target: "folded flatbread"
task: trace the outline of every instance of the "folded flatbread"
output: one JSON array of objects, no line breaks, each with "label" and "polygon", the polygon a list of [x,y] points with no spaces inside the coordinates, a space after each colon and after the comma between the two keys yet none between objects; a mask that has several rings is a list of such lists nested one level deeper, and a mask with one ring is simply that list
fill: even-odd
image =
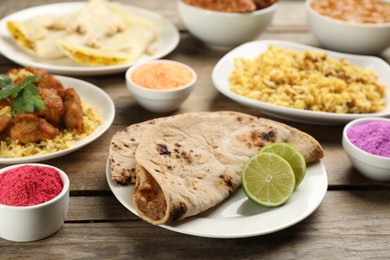
[{"label": "folded flatbread", "polygon": [[92,65],[112,65],[131,62],[135,61],[145,52],[148,47],[157,37],[157,20],[149,19],[140,16],[130,11],[121,4],[100,0],[90,0],[86,6],[82,9],[76,19],[68,25],[68,30],[73,32],[57,41],[58,46],[68,57],[77,62]]},{"label": "folded flatbread", "polygon": [[29,53],[42,58],[50,58],[68,57],[75,62],[90,65],[113,65],[133,62],[138,59],[142,54],[151,52],[150,44],[155,41],[165,24],[161,19],[146,17],[139,15],[135,12],[130,10],[121,4],[102,0],[91,0],[82,8],[74,12],[65,13],[61,15],[43,15],[30,18],[23,21],[11,20],[7,22],[7,28],[19,46]]},{"label": "folded flatbread", "polygon": [[[241,185],[240,176],[247,159],[268,143],[280,141],[292,144],[301,152],[307,162],[319,160],[323,155],[323,151],[319,143],[309,135],[289,126],[273,121],[235,112],[211,112],[182,114],[139,124],[115,135],[110,150],[110,160],[111,170],[115,169],[120,176],[118,169],[131,165],[136,173],[136,182],[133,199],[135,208],[141,218],[153,224],[164,224],[198,214],[218,204],[226,198]],[[132,145],[126,140],[126,133],[132,136],[133,141]],[[116,163],[119,153],[121,157],[120,165],[111,166]],[[119,175],[113,174],[114,180]],[[120,152],[116,154],[112,151]]]},{"label": "folded flatbread", "polygon": [[154,119],[142,123],[136,124],[131,125],[125,129],[117,132],[113,137],[111,141],[109,155],[109,161],[111,177],[119,184],[123,185],[134,184],[136,180],[136,170],[135,151],[138,146],[143,134],[148,127],[156,123],[159,119]]},{"label": "folded flatbread", "polygon": [[11,20],[7,22],[7,28],[19,46],[27,52],[35,56],[43,58],[54,58],[65,57],[65,55],[56,45],[57,40],[63,38],[68,33],[65,29],[66,25],[73,19],[76,13],[70,13],[64,16],[52,15],[41,15],[30,18],[23,21]]}]

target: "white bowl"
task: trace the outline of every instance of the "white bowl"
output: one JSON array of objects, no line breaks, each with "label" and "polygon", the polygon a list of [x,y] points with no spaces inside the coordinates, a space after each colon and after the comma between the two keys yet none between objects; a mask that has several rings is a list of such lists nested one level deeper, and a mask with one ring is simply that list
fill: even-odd
[{"label": "white bowl", "polygon": [[305,5],[309,28],[314,35],[323,47],[340,52],[368,55],[375,55],[380,53],[390,46],[390,23],[380,24],[370,24],[356,23],[338,20],[321,14],[311,8],[310,3],[314,0],[306,0]]},{"label": "white bowl", "polygon": [[345,126],[343,131],[342,142],[344,149],[347,153],[354,167],[361,173],[365,176],[371,179],[379,181],[390,181],[390,157],[386,157],[372,154],[365,151],[354,145],[349,139],[347,135],[348,128],[350,128],[369,121],[385,121],[390,123],[390,119],[386,118],[376,117],[371,117],[369,118],[363,118],[354,120],[350,122]]},{"label": "white bowl", "polygon": [[[181,104],[185,101],[194,89],[197,76],[194,70],[190,67],[182,63],[174,61],[168,60],[154,60],[152,61],[138,63],[128,69],[125,75],[127,87],[133,96],[141,106],[148,110],[153,112],[160,113],[170,112],[179,108]],[[188,84],[184,86],[179,87],[172,89],[166,89],[162,90],[146,88],[139,85],[135,83],[131,80],[131,76],[133,72],[137,70],[141,66],[155,63],[171,63],[176,64],[182,66],[192,73],[192,81]]]},{"label": "white bowl", "polygon": [[39,204],[31,206],[9,206],[0,204],[0,237],[7,240],[19,242],[25,242],[38,240],[50,236],[59,230],[63,225],[67,214],[69,201],[69,179],[63,171],[53,166],[42,164],[31,163],[27,164],[22,164],[6,167],[0,170],[0,175],[11,169],[25,165],[31,165],[49,167],[53,168],[59,172],[63,184],[63,188],[59,195],[49,201]]},{"label": "white bowl", "polygon": [[245,13],[233,13],[213,11],[203,9],[189,5],[181,0],[177,0],[179,13],[181,18],[189,32],[208,46],[214,49],[219,49],[224,50],[231,49],[241,44],[254,39],[262,33],[271,23],[277,8],[277,2],[266,8],[251,12]]}]

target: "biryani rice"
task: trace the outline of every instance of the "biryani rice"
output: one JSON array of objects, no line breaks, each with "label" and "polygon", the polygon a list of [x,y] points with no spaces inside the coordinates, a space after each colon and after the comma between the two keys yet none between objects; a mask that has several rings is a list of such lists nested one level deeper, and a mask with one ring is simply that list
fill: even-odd
[{"label": "biryani rice", "polygon": [[9,137],[7,137],[3,140],[0,140],[0,157],[5,158],[18,158],[36,155],[41,155],[55,152],[69,148],[75,145],[75,142],[83,139],[93,133],[96,129],[103,121],[98,110],[91,107],[83,102],[82,104],[83,108],[83,114],[84,132],[78,133],[73,129],[67,129],[61,130],[59,135],[52,139],[49,139],[36,143],[21,144],[18,140],[13,140]]},{"label": "biryani rice", "polygon": [[383,110],[386,105],[386,87],[378,82],[376,73],[371,70],[357,67],[342,59],[335,59],[320,51],[294,51],[269,45],[268,50],[253,59],[237,58],[234,62],[234,68],[229,77],[231,91],[246,97],[264,102],[286,107],[308,110],[337,113],[373,113]]}]

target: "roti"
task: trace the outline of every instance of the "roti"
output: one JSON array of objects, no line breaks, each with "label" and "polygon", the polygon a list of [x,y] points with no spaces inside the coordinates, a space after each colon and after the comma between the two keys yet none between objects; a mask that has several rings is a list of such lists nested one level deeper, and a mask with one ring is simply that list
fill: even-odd
[{"label": "roti", "polygon": [[[225,199],[239,187],[241,171],[247,159],[254,154],[262,147],[271,142],[286,142],[292,144],[301,152],[308,163],[318,160],[323,157],[323,151],[319,143],[309,135],[289,126],[270,120],[235,112],[204,112],[202,113],[188,113],[155,120],[129,127],[126,131],[118,132],[113,138],[110,149],[110,166],[118,173],[129,165],[135,166],[136,182],[133,198],[135,208],[140,217],[149,222],[156,225],[163,224],[183,219],[200,213],[216,205]],[[118,165],[117,155],[112,151],[119,151],[122,157]],[[129,137],[134,140],[131,146],[125,141]],[[111,173],[114,179],[118,179],[118,175]]]}]

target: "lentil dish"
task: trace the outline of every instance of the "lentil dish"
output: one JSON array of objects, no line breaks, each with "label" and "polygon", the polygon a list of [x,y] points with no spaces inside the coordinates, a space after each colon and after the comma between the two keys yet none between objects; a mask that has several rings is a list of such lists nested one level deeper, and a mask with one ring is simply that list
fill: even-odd
[{"label": "lentil dish", "polygon": [[321,14],[338,20],[368,24],[375,24],[390,23],[390,4],[377,0],[313,0],[310,4],[311,8]]},{"label": "lentil dish", "polygon": [[374,71],[357,67],[343,59],[339,60],[329,56],[325,52],[304,50],[305,51],[294,51],[276,47],[271,45],[268,50],[253,59],[239,58],[234,59],[234,68],[229,76],[230,88],[235,93],[252,99],[281,106],[306,110],[346,114],[373,113],[383,110],[386,105],[386,86],[377,82],[377,76]]}]

